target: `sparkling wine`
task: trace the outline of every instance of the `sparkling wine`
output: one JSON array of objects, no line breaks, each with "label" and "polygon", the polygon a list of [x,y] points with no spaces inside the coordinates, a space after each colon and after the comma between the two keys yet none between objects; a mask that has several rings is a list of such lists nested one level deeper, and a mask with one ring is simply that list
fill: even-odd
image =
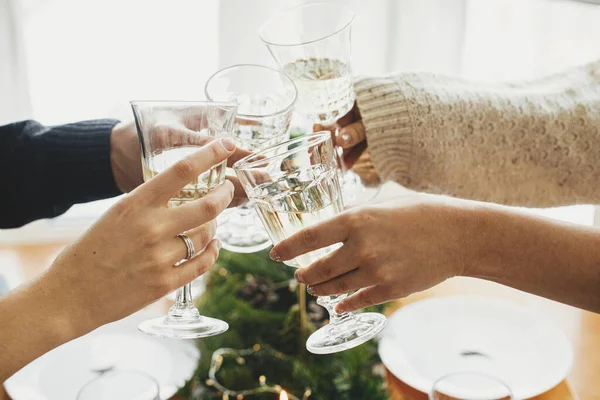
[{"label": "sparkling wine", "polygon": [[327,124],[334,122],[351,110],[355,99],[351,71],[345,63],[339,60],[326,58],[310,58],[297,60],[284,66],[284,73],[292,78],[298,89],[298,99],[296,105],[297,111],[302,113],[315,122]]},{"label": "sparkling wine", "polygon": [[[343,210],[343,205],[339,186],[338,175],[335,169],[322,165],[314,165],[310,169],[297,171],[274,182],[268,182],[257,187],[250,197],[255,201],[255,208],[273,243],[276,244],[302,229],[318,223],[335,216]],[[310,252],[285,263],[294,267],[305,267],[329,253],[341,245],[336,244],[331,246]]]},{"label": "sparkling wine", "polygon": [[[223,162],[210,168],[209,170],[201,174],[198,178],[187,185],[169,201],[169,206],[176,206],[192,200],[200,198],[207,194],[210,190],[218,186],[224,182],[226,170],[226,161]],[[144,180],[147,181],[161,172],[167,169],[178,161],[200,150],[199,146],[182,146],[184,147],[168,148],[156,153],[147,158],[146,162],[143,166],[143,172]]]}]

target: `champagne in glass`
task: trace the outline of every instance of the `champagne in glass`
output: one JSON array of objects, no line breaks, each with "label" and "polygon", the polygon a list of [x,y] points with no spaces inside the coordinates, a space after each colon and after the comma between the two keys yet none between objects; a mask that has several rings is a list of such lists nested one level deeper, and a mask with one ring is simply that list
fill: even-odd
[{"label": "champagne in glass", "polygon": [[[331,218],[343,211],[343,204],[336,164],[335,152],[329,132],[321,132],[294,139],[259,151],[237,162],[233,167],[249,198],[254,202],[254,206],[273,243],[278,243],[302,229]],[[330,324],[323,327],[311,335],[307,342],[307,350],[317,354],[324,354],[342,351],[359,345],[372,338],[384,328],[387,319],[380,313],[339,314],[334,311],[334,306],[347,295],[339,296],[322,296],[316,301],[328,310],[330,317]],[[342,244],[338,243],[303,255],[285,263],[293,267],[304,268],[339,248]]]},{"label": "champagne in glass", "polygon": [[[268,20],[259,30],[259,35],[284,73],[291,77],[299,90],[297,110],[314,124],[331,125],[352,109],[355,98],[351,73],[351,29],[355,14],[336,3],[330,2],[303,5],[281,13]],[[340,181],[346,204],[358,204],[366,202],[377,195],[379,187],[367,187],[361,176],[344,165],[342,148],[338,148],[338,163],[341,173]],[[340,134],[336,128],[336,137]]]},{"label": "champagne in glass", "polygon": [[296,109],[312,121],[327,124],[333,123],[351,110],[353,106],[355,98],[350,68],[341,60],[325,58],[311,58],[309,59],[300,59],[286,64],[283,68],[283,72],[294,80],[299,93]]},{"label": "champagne in glass", "polygon": [[[212,167],[207,171],[203,173],[195,180],[189,183],[177,194],[169,201],[169,207],[177,206],[192,200],[198,199],[204,196],[212,189],[218,186],[224,182],[226,170],[226,160],[221,163]],[[153,154],[149,155],[147,161],[143,166],[143,172],[144,182],[148,180],[167,169],[176,162],[198,151],[198,146],[183,146],[159,150]]]},{"label": "champagne in glass", "polygon": [[[144,181],[151,179],[187,156],[197,151],[215,138],[231,135],[237,106],[231,103],[203,102],[163,102],[137,101],[131,103],[135,119],[141,146]],[[189,283],[177,290],[175,303],[170,309],[167,316],[144,321],[140,324],[139,329],[146,334],[160,337],[182,339],[193,339],[217,335],[228,330],[228,323],[217,319],[201,316],[194,305],[191,293],[191,284]],[[169,201],[169,207],[174,207],[203,197],[212,189],[222,184],[225,180],[226,160],[203,173],[187,185]],[[185,245],[182,240],[182,252]]]},{"label": "champagne in glass", "polygon": [[[277,70],[265,66],[249,64],[242,64],[225,68],[215,73],[206,83],[205,92],[209,100],[235,102],[238,106],[233,133],[235,143],[239,148],[253,152],[287,140],[292,115],[297,95],[297,91],[291,79]],[[251,205],[243,205],[225,212],[220,217],[217,235],[226,250],[242,253],[249,253],[259,251],[271,246],[269,236],[261,224]]]}]

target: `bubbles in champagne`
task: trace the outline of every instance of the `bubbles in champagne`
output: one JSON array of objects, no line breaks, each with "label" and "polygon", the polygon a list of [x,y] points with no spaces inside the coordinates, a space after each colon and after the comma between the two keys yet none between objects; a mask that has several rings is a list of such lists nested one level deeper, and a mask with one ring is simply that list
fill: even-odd
[{"label": "bubbles in champagne", "polygon": [[298,59],[284,66],[284,73],[292,78],[298,90],[298,99],[296,105],[297,111],[305,115],[313,121],[327,124],[332,123],[350,111],[354,103],[355,97],[350,69],[344,62],[334,59],[322,58]]},{"label": "bubbles in champagne", "polygon": [[[279,242],[302,229],[333,217],[343,210],[343,205],[339,185],[337,171],[329,166],[321,165],[314,165],[309,169],[297,171],[287,175],[276,181],[265,183],[257,187],[250,197],[255,201],[255,207],[274,244]],[[339,247],[339,244],[317,250],[298,257],[293,261],[285,262],[295,267],[305,267]]]},{"label": "bubbles in champagne", "polygon": [[[224,182],[226,171],[226,161],[212,167],[207,171],[198,176],[198,178],[187,185],[169,201],[169,206],[173,207],[204,196],[212,189],[218,186]],[[182,146],[184,147],[168,148],[156,153],[147,158],[143,166],[143,172],[144,180],[147,181],[167,169],[175,163],[200,150],[202,147],[194,146]]]}]

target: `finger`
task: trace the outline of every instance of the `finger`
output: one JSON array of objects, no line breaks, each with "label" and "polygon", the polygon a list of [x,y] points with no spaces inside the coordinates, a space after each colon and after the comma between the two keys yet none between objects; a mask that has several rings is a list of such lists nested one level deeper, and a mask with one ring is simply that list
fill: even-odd
[{"label": "finger", "polygon": [[187,184],[198,179],[201,174],[207,171],[213,166],[223,161],[234,153],[235,147],[234,143],[228,138],[224,138],[220,140],[214,140],[205,146],[201,147],[197,152],[175,163],[163,172],[160,173],[145,184],[139,187],[140,196],[153,196],[152,201],[166,203]]},{"label": "finger", "polygon": [[166,148],[179,147],[187,145],[202,146],[214,140],[214,137],[212,137],[206,133],[196,131],[186,126],[181,122],[169,122],[171,123],[162,122],[161,124],[153,127],[152,141],[155,148]]},{"label": "finger", "polygon": [[238,147],[237,147],[235,151],[228,159],[227,166],[232,167],[234,163],[247,156],[251,154],[251,152],[247,150],[242,149]]},{"label": "finger", "polygon": [[206,195],[200,199],[185,203],[179,206],[169,209],[170,216],[168,228],[174,235],[202,225],[216,218],[232,201],[234,192],[234,188],[231,182],[226,180],[222,185],[212,190]]},{"label": "finger", "polygon": [[353,167],[363,154],[367,147],[366,141],[362,141],[355,146],[345,151],[343,156],[344,164],[348,169]]},{"label": "finger", "polygon": [[348,125],[343,127],[339,130],[337,135],[335,144],[345,149],[350,148],[364,141],[366,137],[365,133],[365,129],[363,124],[361,120]]},{"label": "finger", "polygon": [[221,245],[220,241],[217,239],[213,239],[202,252],[192,259],[178,266],[174,267],[174,272],[176,276],[175,280],[177,284],[176,287],[181,287],[197,278],[203,274],[215,263],[218,258]]},{"label": "finger", "polygon": [[334,278],[325,282],[310,286],[313,295],[316,296],[335,295],[347,293],[371,286],[377,283],[372,274],[367,273],[368,270],[359,268],[356,269]]},{"label": "finger", "polygon": [[[201,226],[189,230],[185,232],[192,242],[196,253],[202,251],[215,236],[217,224],[215,219]],[[169,246],[169,252],[168,257],[173,260],[173,264],[179,262],[187,257],[187,246],[183,238],[176,236],[172,239],[173,245]]]},{"label": "finger", "polygon": [[360,119],[360,114],[357,107],[355,103],[352,109],[338,120],[337,123],[340,127],[343,127],[355,122]]},{"label": "finger", "polygon": [[202,105],[198,106],[193,106],[187,107],[182,110],[183,118],[183,122],[186,127],[194,131],[198,131],[208,125],[208,115],[207,108]]},{"label": "finger", "polygon": [[298,269],[295,274],[295,277],[298,282],[313,286],[326,282],[339,277],[357,268],[356,263],[352,261],[353,256],[349,246],[342,246],[342,247],[316,261],[306,268]]},{"label": "finger", "polygon": [[238,178],[234,176],[227,176],[226,179],[232,183],[234,187],[234,197],[228,207],[236,207],[247,202],[248,202],[248,198]]},{"label": "finger", "polygon": [[372,286],[362,289],[341,301],[334,310],[339,313],[349,312],[365,308],[366,307],[380,304],[389,300],[386,289],[378,285]]},{"label": "finger", "polygon": [[347,224],[345,223],[346,215],[342,213],[337,216],[313,226],[304,229],[298,232],[279,243],[271,250],[270,257],[276,261],[286,261],[311,251],[337,243],[344,242],[347,238],[349,233]]}]

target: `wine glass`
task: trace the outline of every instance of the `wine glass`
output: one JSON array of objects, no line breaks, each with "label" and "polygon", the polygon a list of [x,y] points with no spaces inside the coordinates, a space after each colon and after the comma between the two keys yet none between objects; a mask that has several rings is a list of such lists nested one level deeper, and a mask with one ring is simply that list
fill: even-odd
[{"label": "wine glass", "polygon": [[[272,240],[276,244],[302,229],[333,217],[344,210],[336,158],[330,132],[326,131],[302,136],[257,152],[246,157],[234,164],[234,170]],[[333,309],[347,294],[336,296],[324,296],[318,297],[317,303],[328,310],[330,317],[330,323],[313,333],[307,340],[307,349],[314,354],[324,354],[342,351],[359,345],[372,338],[384,328],[387,319],[381,313],[337,314]],[[339,243],[328,247],[313,251],[286,262],[287,265],[298,268],[306,267],[340,247]]]},{"label": "wine glass", "polygon": [[[333,3],[315,3],[294,8],[273,17],[260,28],[259,35],[284,73],[292,78],[298,90],[298,100],[295,109],[315,124],[331,125],[351,110],[355,100],[351,70],[351,27],[354,20],[354,14],[346,8]],[[367,187],[358,174],[346,168],[342,157],[341,148],[338,148],[338,163],[342,173],[341,182],[346,205],[364,203],[377,195],[380,186]],[[336,138],[339,133],[336,125]]]},{"label": "wine glass", "polygon": [[[284,141],[289,138],[288,132],[297,95],[297,91],[291,79],[277,70],[260,65],[242,64],[224,68],[210,77],[205,86],[205,94],[210,101],[231,101],[238,105],[233,134],[237,146],[248,151],[255,151]],[[225,212],[219,217],[217,235],[225,249],[240,253],[249,253],[259,251],[272,245],[268,235],[250,204],[246,204]]]},{"label": "wine glass", "polygon": [[[236,105],[232,103],[214,102],[171,102],[131,101],[141,147],[144,180],[148,181],[180,160],[197,151],[216,137],[231,136],[235,117]],[[139,325],[139,329],[146,334],[166,338],[191,339],[212,336],[225,332],[228,328],[228,323],[217,319],[201,316],[194,305],[191,293],[191,284],[189,283],[177,290],[175,303],[170,309],[167,316],[144,321]],[[226,173],[226,160],[202,174],[194,181],[187,185],[169,201],[169,207],[174,207],[202,197],[211,190],[224,182]]]},{"label": "wine glass", "polygon": [[114,371],[105,373],[90,381],[82,387],[77,396],[77,400],[160,400],[159,389],[159,384],[155,379],[148,375],[140,372],[130,371]]},{"label": "wine glass", "polygon": [[513,400],[513,395],[511,389],[504,383],[498,379],[488,375],[477,372],[459,372],[446,375],[435,382],[429,396],[430,400]]}]

